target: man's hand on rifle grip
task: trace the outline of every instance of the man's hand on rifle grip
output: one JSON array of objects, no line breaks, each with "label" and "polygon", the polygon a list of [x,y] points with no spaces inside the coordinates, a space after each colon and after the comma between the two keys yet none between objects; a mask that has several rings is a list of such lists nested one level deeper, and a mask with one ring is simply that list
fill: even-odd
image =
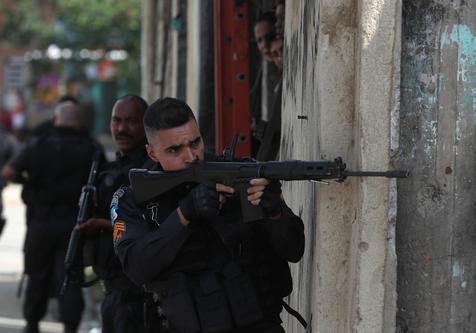
[{"label": "man's hand on rifle grip", "polygon": [[232,188],[221,184],[217,184],[213,182],[207,182],[198,185],[186,196],[180,201],[177,211],[179,215],[182,224],[187,225],[191,221],[204,218],[209,218],[217,215],[221,207],[225,201],[225,197],[223,193],[228,193],[232,194],[235,190]]}]

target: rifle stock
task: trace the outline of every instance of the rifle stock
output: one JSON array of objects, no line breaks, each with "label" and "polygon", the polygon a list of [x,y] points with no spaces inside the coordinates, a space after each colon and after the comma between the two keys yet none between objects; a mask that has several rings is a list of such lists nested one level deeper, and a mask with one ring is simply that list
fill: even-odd
[{"label": "rifle stock", "polygon": [[[345,171],[346,166],[340,157],[332,161],[327,160],[317,161],[300,161],[296,160],[288,161],[254,162],[217,162],[199,161],[195,162],[185,170],[171,172],[151,171],[144,169],[131,169],[129,173],[130,182],[136,201],[142,203],[164,194],[176,187],[185,183],[200,183],[206,181],[212,181],[236,188],[241,195],[242,210],[245,221],[252,221],[263,217],[256,210],[256,206],[252,206],[246,199],[245,195],[249,180],[255,178],[266,178],[270,180],[287,181],[309,180],[314,181],[331,180],[342,182],[346,177],[361,176],[372,177],[405,178],[409,176],[409,171]],[[251,209],[254,213],[248,214]]]}]

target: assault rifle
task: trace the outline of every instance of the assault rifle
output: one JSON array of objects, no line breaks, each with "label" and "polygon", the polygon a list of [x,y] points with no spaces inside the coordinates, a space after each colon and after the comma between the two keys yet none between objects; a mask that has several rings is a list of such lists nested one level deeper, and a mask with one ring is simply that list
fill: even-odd
[{"label": "assault rifle", "polygon": [[133,169],[129,171],[130,184],[137,202],[144,203],[171,190],[180,185],[190,183],[199,183],[207,181],[212,181],[233,187],[240,197],[244,223],[264,218],[260,207],[252,205],[247,199],[247,189],[250,185],[249,181],[254,178],[266,178],[270,180],[290,181],[303,180],[318,181],[331,180],[343,183],[346,177],[372,177],[405,178],[409,177],[409,172],[400,170],[390,171],[346,171],[346,165],[340,156],[333,161],[326,160],[318,161],[300,161],[296,160],[263,162],[251,161],[238,162],[233,158],[236,141],[234,137],[231,147],[226,149],[223,160],[218,162],[196,161],[184,170],[171,172],[151,171],[144,169]]},{"label": "assault rifle", "polygon": [[79,210],[76,222],[76,226],[72,231],[69,241],[64,263],[65,267],[65,278],[60,292],[62,296],[70,284],[83,284],[83,245],[84,241],[81,236],[81,232],[78,227],[85,222],[90,216],[92,211],[96,189],[95,185],[97,173],[101,156],[101,151],[98,149],[95,153],[88,178],[87,184],[83,186],[81,195],[79,201]]}]

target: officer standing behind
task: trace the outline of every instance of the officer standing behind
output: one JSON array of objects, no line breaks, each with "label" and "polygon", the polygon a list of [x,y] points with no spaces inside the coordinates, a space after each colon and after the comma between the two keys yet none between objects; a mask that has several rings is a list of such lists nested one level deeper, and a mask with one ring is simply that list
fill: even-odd
[{"label": "officer standing behind", "polygon": [[[11,158],[12,158],[18,149],[19,145],[17,141],[13,135],[7,132],[0,124],[0,170],[7,162]],[[3,205],[2,194],[3,190],[6,185],[6,181],[0,175],[0,237],[4,228],[6,221],[3,215]]]},{"label": "officer standing behind", "polygon": [[[144,284],[148,290],[154,291],[171,332],[284,332],[281,323],[282,298],[289,295],[293,287],[288,262],[299,262],[304,250],[304,229],[302,220],[287,207],[283,199],[280,182],[271,182],[266,179],[252,179],[248,191],[248,200],[263,209],[267,217],[261,220],[242,224],[239,197],[233,196],[234,188],[222,184],[202,183],[192,187],[188,185],[181,186],[149,202],[136,202],[131,188],[121,189],[114,195],[112,210],[116,212],[114,223],[114,243],[125,272],[136,284]],[[176,99],[165,98],[158,100],[148,108],[144,117],[144,124],[148,141],[147,150],[151,159],[157,162],[157,170],[176,171],[186,168],[195,161],[204,159],[204,145],[196,120],[188,105]]]},{"label": "officer standing behind", "polygon": [[87,221],[81,226],[81,230],[86,231],[94,241],[96,252],[96,263],[93,267],[98,277],[103,280],[105,289],[105,297],[101,306],[102,324],[102,333],[140,333],[145,332],[143,310],[144,296],[141,288],[135,285],[123,274],[121,265],[114,253],[112,238],[112,226],[110,216],[110,205],[113,194],[120,186],[129,184],[128,171],[132,168],[139,168],[149,161],[145,147],[146,141],[143,125],[143,117],[148,105],[140,96],[128,95],[117,100],[113,107],[110,125],[112,138],[117,148],[116,160],[105,165],[98,174],[97,197],[97,207],[95,216]]},{"label": "officer standing behind", "polygon": [[71,286],[63,296],[58,294],[64,278],[64,259],[70,234],[76,222],[78,211],[78,201],[82,186],[86,183],[93,154],[98,148],[82,127],[81,114],[76,104],[69,102],[62,102],[55,108],[54,128],[46,134],[29,142],[16,157],[3,168],[2,174],[8,181],[23,177],[30,188],[35,210],[31,210],[31,220],[26,234],[24,253],[24,265],[25,273],[28,277],[23,310],[27,325],[25,333],[38,333],[38,323],[45,315],[49,295],[57,296],[59,303],[60,321],[64,323],[64,333],[76,332],[80,322],[84,306],[81,290],[79,286]]}]

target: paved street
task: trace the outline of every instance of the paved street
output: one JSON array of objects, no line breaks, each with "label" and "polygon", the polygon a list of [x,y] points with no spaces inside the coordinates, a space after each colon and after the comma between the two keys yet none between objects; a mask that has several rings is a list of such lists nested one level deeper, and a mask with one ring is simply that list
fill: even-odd
[{"label": "paved street", "polygon": [[[22,332],[25,323],[22,318],[21,305],[21,301],[16,295],[21,275],[23,265],[22,260],[22,249],[25,232],[25,208],[20,198],[21,187],[17,185],[10,185],[3,191],[3,199],[7,224],[0,239],[0,333],[13,333]],[[45,319],[40,325],[41,333],[49,333],[62,332],[62,325],[58,323],[55,319],[57,312],[55,301],[50,301],[48,314]],[[83,323],[82,327],[91,327],[89,322]],[[89,330],[83,329],[80,333],[87,333]],[[91,333],[99,331],[90,330]]]}]

